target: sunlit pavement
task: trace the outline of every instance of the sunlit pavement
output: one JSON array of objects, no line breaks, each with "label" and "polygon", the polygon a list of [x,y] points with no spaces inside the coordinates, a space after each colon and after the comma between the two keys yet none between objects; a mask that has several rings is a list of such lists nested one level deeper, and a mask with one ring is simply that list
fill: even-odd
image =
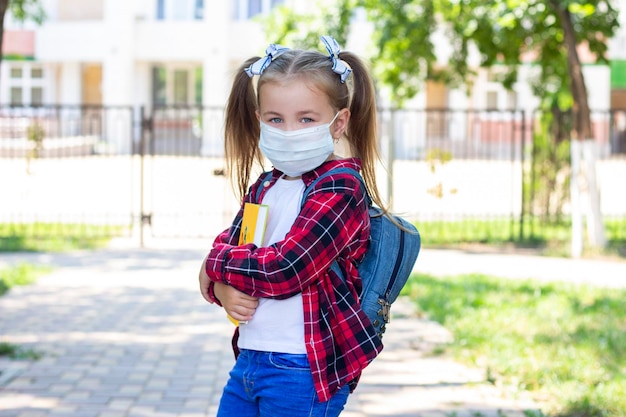
[{"label": "sunlit pavement", "polygon": [[[230,339],[233,329],[222,310],[205,302],[197,290],[197,272],[209,242],[151,242],[148,250],[122,244],[103,251],[62,254],[0,254],[0,267],[21,262],[30,262],[54,266],[53,272],[34,285],[14,289],[0,299],[0,341],[13,343],[43,353],[43,358],[37,361],[0,361],[0,417],[72,416],[83,417],[214,416],[221,390],[233,361]],[[536,407],[524,396],[514,396],[486,383],[484,371],[469,369],[448,359],[423,354],[451,336],[439,325],[413,317],[409,302],[400,301],[392,307],[393,318],[384,337],[385,350],[365,372],[343,415],[347,417],[419,416],[424,417],[464,416],[523,417],[523,410]],[[417,270],[438,275],[478,272],[513,278],[567,279],[605,285],[626,286],[626,263],[573,260],[424,249],[418,260]]]}]

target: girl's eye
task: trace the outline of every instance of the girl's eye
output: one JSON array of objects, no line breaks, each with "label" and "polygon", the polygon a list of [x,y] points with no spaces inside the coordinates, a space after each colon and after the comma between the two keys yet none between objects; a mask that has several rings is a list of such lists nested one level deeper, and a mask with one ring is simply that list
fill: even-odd
[{"label": "girl's eye", "polygon": [[309,123],[313,122],[313,119],[305,117],[301,119],[301,123]]},{"label": "girl's eye", "polygon": [[282,121],[282,119],[278,117],[274,117],[274,118],[269,119],[269,122],[274,124],[281,123]]}]

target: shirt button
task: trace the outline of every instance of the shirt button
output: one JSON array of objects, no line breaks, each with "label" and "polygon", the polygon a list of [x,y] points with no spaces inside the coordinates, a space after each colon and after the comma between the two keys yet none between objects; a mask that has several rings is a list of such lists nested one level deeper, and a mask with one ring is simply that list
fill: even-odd
[{"label": "shirt button", "polygon": [[266,187],[268,187],[270,185],[270,181],[265,181],[263,186]]}]

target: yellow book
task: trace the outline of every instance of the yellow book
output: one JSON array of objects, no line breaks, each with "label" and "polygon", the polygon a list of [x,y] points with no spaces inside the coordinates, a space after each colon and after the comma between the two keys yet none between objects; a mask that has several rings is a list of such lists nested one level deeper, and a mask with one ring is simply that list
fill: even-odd
[{"label": "yellow book", "polygon": [[262,246],[266,226],[269,206],[265,205],[250,203],[245,203],[240,235],[239,238],[239,245],[253,243],[258,247]]},{"label": "yellow book", "polygon": [[[241,245],[250,243],[254,243],[258,247],[262,246],[267,221],[269,206],[260,204],[249,203],[245,203],[240,235],[238,244]],[[237,320],[228,315],[228,319],[236,325],[236,326],[240,324]],[[241,324],[246,324],[242,322]]]}]

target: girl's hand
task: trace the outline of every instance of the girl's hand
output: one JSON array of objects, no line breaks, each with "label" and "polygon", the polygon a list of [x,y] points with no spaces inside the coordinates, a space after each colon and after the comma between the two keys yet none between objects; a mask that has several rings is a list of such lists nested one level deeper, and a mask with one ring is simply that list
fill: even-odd
[{"label": "girl's hand", "polygon": [[205,270],[206,256],[204,260],[203,260],[201,268],[199,272],[199,281],[200,291],[203,297],[207,302],[212,303],[214,302],[209,295],[209,286],[210,280]]},{"label": "girl's hand", "polygon": [[[232,287],[222,283],[214,283],[214,295],[220,302],[228,314],[233,318],[241,322],[248,321],[251,319],[258,305],[258,298],[249,296],[244,293],[239,291]],[[214,303],[209,294],[209,286],[210,280],[206,272],[204,266],[206,261],[206,257],[199,272],[199,281],[200,291],[204,299],[210,303]]]},{"label": "girl's hand", "polygon": [[215,283],[214,292],[216,297],[220,302],[226,311],[231,317],[240,322],[248,322],[253,316],[259,303],[258,298],[250,296],[228,285],[221,283]]}]

